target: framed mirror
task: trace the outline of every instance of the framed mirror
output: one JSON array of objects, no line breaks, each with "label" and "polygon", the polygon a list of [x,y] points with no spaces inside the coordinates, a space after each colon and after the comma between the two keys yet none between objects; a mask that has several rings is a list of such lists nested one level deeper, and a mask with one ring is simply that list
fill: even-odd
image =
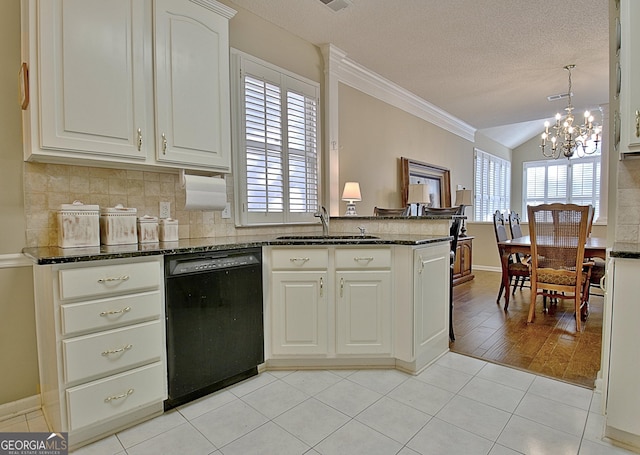
[{"label": "framed mirror", "polygon": [[402,203],[403,207],[407,207],[409,184],[414,184],[419,183],[428,185],[430,200],[429,207],[451,207],[450,173],[449,169],[425,163],[415,160],[401,157],[401,181]]}]

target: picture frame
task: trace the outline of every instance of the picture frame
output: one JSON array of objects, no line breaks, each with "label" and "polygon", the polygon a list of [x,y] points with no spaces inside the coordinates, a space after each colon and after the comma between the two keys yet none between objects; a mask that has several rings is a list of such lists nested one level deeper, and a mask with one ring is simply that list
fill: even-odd
[{"label": "picture frame", "polygon": [[402,204],[403,208],[407,206],[409,184],[420,183],[428,185],[431,201],[428,206],[436,208],[451,207],[450,171],[446,168],[403,157],[400,158],[401,170],[401,182]]},{"label": "picture frame", "polygon": [[20,67],[19,76],[20,89],[19,98],[22,110],[26,110],[29,104],[29,84],[28,67],[26,62],[23,62]]}]

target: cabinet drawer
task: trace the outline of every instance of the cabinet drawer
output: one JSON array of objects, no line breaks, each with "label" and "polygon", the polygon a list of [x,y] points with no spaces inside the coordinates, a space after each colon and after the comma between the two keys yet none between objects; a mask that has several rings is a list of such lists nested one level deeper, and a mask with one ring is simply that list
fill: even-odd
[{"label": "cabinet drawer", "polygon": [[328,250],[325,248],[295,248],[287,249],[272,249],[272,269],[287,269],[291,270],[306,269],[326,269],[328,266]]},{"label": "cabinet drawer", "polygon": [[161,269],[158,262],[136,262],[80,268],[63,269],[59,271],[59,288],[61,300],[103,296],[159,288],[161,279]]},{"label": "cabinet drawer", "polygon": [[152,322],[145,323],[90,335],[63,340],[62,344],[64,359],[64,370],[66,383],[70,383],[107,374],[130,367],[160,359],[164,348],[162,333],[164,321],[157,320]]},{"label": "cabinet drawer", "polygon": [[335,258],[336,268],[341,269],[368,269],[387,268],[391,267],[391,250],[387,248],[338,248],[335,252]]},{"label": "cabinet drawer", "polygon": [[145,405],[164,400],[166,396],[166,374],[163,362],[158,362],[117,375],[71,388],[66,390],[69,424],[69,430],[73,431],[100,421],[115,417]]},{"label": "cabinet drawer", "polygon": [[162,303],[160,291],[153,291],[136,294],[114,297],[86,302],[61,305],[61,328],[63,336],[75,333],[110,329],[117,326],[134,323],[157,318],[161,315]]}]

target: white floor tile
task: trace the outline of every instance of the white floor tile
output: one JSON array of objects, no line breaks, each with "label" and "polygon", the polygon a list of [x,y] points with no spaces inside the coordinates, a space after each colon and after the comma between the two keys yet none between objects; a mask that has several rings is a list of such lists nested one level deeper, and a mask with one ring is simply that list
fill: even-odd
[{"label": "white floor tile", "polygon": [[401,444],[366,426],[353,420],[344,426],[317,445],[315,449],[324,455],[389,455],[398,453],[402,447]]},{"label": "white floor tile", "polygon": [[23,415],[22,419],[16,420],[12,423],[10,423],[0,427],[0,432],[28,432],[29,430],[27,422]]},{"label": "white floor tile", "polygon": [[218,448],[226,445],[267,422],[268,419],[250,406],[239,400],[227,404],[200,416],[192,420],[190,423]]},{"label": "white floor tile", "polygon": [[356,383],[381,394],[385,395],[412,376],[397,370],[371,370],[365,369],[348,376],[348,380]]},{"label": "white floor tile", "polygon": [[419,453],[405,446],[397,455],[420,455]]},{"label": "white floor tile", "polygon": [[532,394],[527,393],[515,411],[515,414],[525,418],[564,432],[578,436],[583,434],[588,414],[586,410],[581,409],[560,403]]},{"label": "white floor tile", "polygon": [[489,453],[489,455],[521,455],[520,453],[506,447],[502,446],[498,444],[495,444]]},{"label": "white floor tile", "polygon": [[477,374],[486,364],[487,362],[481,360],[451,352],[449,352],[436,361],[436,364],[446,367],[455,369],[462,372],[473,375]]},{"label": "white floor tile", "polygon": [[604,443],[602,439],[604,434],[605,417],[598,413],[590,412],[588,415],[584,433],[582,438],[595,442],[600,443]]},{"label": "white floor tile", "polygon": [[117,436],[125,449],[167,432],[172,429],[188,422],[177,410],[171,410],[159,416],[118,433]]},{"label": "white floor tile", "polygon": [[631,452],[619,447],[617,447],[611,444],[599,444],[593,441],[583,440],[580,447],[579,455],[631,455]]},{"label": "white floor tile", "polygon": [[302,391],[308,395],[313,396],[343,379],[342,377],[327,371],[319,370],[299,370],[281,379],[288,384]]},{"label": "white floor tile", "polygon": [[403,383],[391,392],[389,393],[389,397],[415,408],[429,415],[433,416],[443,408],[445,404],[453,398],[454,394],[438,387],[436,387],[416,379],[412,378]]},{"label": "white floor tile", "polygon": [[589,410],[589,408],[593,394],[592,390],[563,382],[550,379],[545,377],[537,376],[530,388],[529,392],[549,399],[570,405],[582,409]]},{"label": "white floor tile", "polygon": [[355,416],[382,397],[379,393],[373,391],[350,381],[345,378],[339,382],[317,394],[315,397],[324,403],[351,417]]},{"label": "white floor tile", "polygon": [[435,417],[442,420],[487,439],[494,441],[497,439],[511,417],[510,413],[462,396],[456,396],[448,403],[444,407]]},{"label": "white floor tile", "polygon": [[169,454],[192,455],[208,455],[215,451],[216,447],[191,425],[186,423],[181,425],[127,449],[127,455],[146,455]]},{"label": "white floor tile", "polygon": [[28,432],[46,432],[50,431],[43,415],[39,417],[33,418],[27,420]]},{"label": "white floor tile", "polygon": [[470,381],[460,390],[459,395],[467,397],[508,412],[513,412],[516,408],[524,396],[526,392],[514,388],[481,378],[476,376]]},{"label": "white floor tile", "polygon": [[435,418],[433,418],[406,446],[423,455],[487,455],[493,446],[493,442],[466,431],[456,426]]},{"label": "white floor tile", "polygon": [[113,455],[122,453],[125,449],[115,435],[112,435],[71,452],[75,455]]},{"label": "white floor tile", "polygon": [[542,454],[565,455],[573,455],[577,454],[580,442],[580,438],[518,416],[513,415],[497,441],[501,445],[526,454]]},{"label": "white floor tile", "polygon": [[351,419],[348,416],[325,404],[319,401],[314,398],[310,398],[297,406],[274,419],[274,422],[310,446],[314,446],[329,435],[345,424]]},{"label": "white floor tile", "polygon": [[227,455],[269,455],[273,454],[282,455],[302,455],[311,448],[272,422],[269,422],[264,425],[256,429],[244,436],[234,441],[221,449],[222,454]]},{"label": "white floor tile", "polygon": [[230,402],[238,399],[235,395],[228,391],[224,390],[206,396],[199,399],[178,407],[178,411],[188,420],[191,420],[195,418]]},{"label": "white floor tile", "polygon": [[245,380],[226,389],[237,397],[241,397],[258,389],[278,379],[268,372],[264,372],[256,376],[252,377]]},{"label": "white floor tile", "polygon": [[434,364],[419,374],[416,379],[444,389],[454,393],[457,393],[467,382],[473,378],[473,375],[462,372],[457,370],[442,366],[438,364]]},{"label": "white floor tile", "polygon": [[242,400],[267,417],[272,419],[283,413],[306,400],[309,396],[292,386],[280,380],[277,380],[261,388],[243,396]]},{"label": "white floor tile", "polygon": [[355,419],[368,426],[403,444],[410,440],[431,418],[431,416],[416,409],[387,397],[384,397],[359,414]]},{"label": "white floor tile", "polygon": [[490,363],[487,363],[479,372],[476,376],[514,388],[525,391],[529,389],[536,376],[533,374],[504,366]]}]

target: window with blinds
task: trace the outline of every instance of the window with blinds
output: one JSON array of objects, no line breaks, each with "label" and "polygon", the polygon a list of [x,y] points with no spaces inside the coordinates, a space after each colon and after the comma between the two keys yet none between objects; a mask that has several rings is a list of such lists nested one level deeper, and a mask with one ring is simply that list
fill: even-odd
[{"label": "window with blinds", "polygon": [[315,222],[313,214],[318,209],[319,181],[319,164],[318,141],[319,122],[318,115],[319,84],[307,80],[240,52],[234,50],[234,68],[240,75],[235,105],[237,122],[236,129],[237,185],[239,199],[238,204],[240,224],[246,225],[257,224]]},{"label": "window with blinds", "polygon": [[509,210],[510,206],[510,188],[511,166],[510,162],[496,156],[475,148],[474,153],[474,221],[492,221],[493,214],[496,210],[505,211]]},{"label": "window with blinds", "polygon": [[557,202],[564,203],[573,203],[581,205],[593,205],[595,209],[595,219],[599,218],[600,204],[600,183],[601,159],[599,155],[560,161],[550,160],[530,162],[524,162],[523,167],[523,218],[526,219],[526,206]]}]

